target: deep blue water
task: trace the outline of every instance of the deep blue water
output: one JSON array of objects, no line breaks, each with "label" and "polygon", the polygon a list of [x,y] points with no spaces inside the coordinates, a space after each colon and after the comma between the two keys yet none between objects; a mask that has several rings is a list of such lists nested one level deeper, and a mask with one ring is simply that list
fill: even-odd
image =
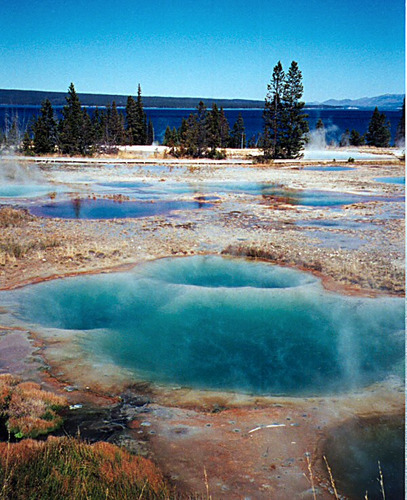
[{"label": "deep blue water", "polygon": [[51,217],[67,219],[90,219],[95,220],[119,218],[135,218],[158,215],[168,214],[175,210],[187,210],[207,208],[213,207],[208,203],[197,201],[178,201],[162,200],[153,202],[139,201],[121,201],[101,199],[75,199],[73,200],[52,202],[41,205],[30,207],[30,211],[35,215],[43,217]]},{"label": "deep blue water", "polygon": [[[354,129],[363,134],[365,133],[372,115],[372,110],[334,109],[330,110],[324,109],[307,109],[310,130],[314,129],[320,117],[324,123],[327,133],[327,142],[333,141],[338,142],[343,132],[347,129]],[[161,143],[166,127],[180,127],[183,118],[187,118],[193,109],[146,108],[146,113],[153,123],[155,131],[155,139]],[[248,140],[254,136],[257,140],[263,128],[263,109],[226,109],[225,113],[232,128],[240,112],[243,116]],[[40,113],[40,106],[2,106],[0,108],[0,128],[4,129],[6,120],[10,121],[17,114],[22,130],[26,128],[30,118]],[[391,125],[391,133],[393,140],[401,117],[401,110],[384,112]],[[58,107],[55,111],[60,118],[62,108]],[[89,112],[93,112],[94,108],[88,108]]]},{"label": "deep blue water", "polygon": [[112,363],[131,370],[142,380],[207,389],[222,389],[264,394],[316,395],[361,388],[390,376],[404,378],[404,300],[400,298],[365,298],[345,297],[325,291],[316,278],[309,274],[264,263],[211,256],[162,259],[138,266],[131,272],[92,276],[84,276],[42,283],[13,292],[18,303],[16,311],[23,319],[49,328],[73,331],[73,342],[78,342],[85,359],[92,363],[88,356],[97,356],[99,369],[103,372],[103,362]]}]

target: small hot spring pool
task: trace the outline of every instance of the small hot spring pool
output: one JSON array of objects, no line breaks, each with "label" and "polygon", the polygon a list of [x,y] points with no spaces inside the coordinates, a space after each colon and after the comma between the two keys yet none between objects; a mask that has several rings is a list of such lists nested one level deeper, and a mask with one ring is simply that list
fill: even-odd
[{"label": "small hot spring pool", "polygon": [[405,438],[404,419],[400,417],[382,417],[378,419],[358,419],[345,424],[333,430],[325,445],[325,454],[332,471],[339,492],[344,494],[351,499],[363,499],[367,491],[369,500],[383,500],[379,479],[379,461],[383,477],[385,498],[392,500],[404,498],[405,490],[404,446]]},{"label": "small hot spring pool", "polygon": [[353,170],[355,169],[351,167],[341,166],[328,166],[319,165],[315,166],[307,166],[303,168],[303,170],[308,171],[334,172],[347,171]]},{"label": "small hot spring pool", "polygon": [[[191,195],[195,196],[221,194],[245,194],[251,196],[260,196],[267,202],[274,202],[283,203],[295,206],[322,207],[339,207],[355,203],[375,201],[396,201],[403,198],[395,196],[390,197],[332,191],[304,190],[297,190],[269,182],[254,182],[246,181],[234,182],[226,181],[224,182],[174,183],[169,182],[163,183],[128,182],[111,182],[97,185],[103,190],[124,194],[137,199],[152,200],[164,199],[170,196],[179,195]],[[331,168],[329,167],[316,167],[320,168]]]},{"label": "small hot spring pool", "polygon": [[81,199],[76,199],[54,202],[33,206],[29,208],[30,212],[36,216],[69,219],[102,219],[125,218],[134,218],[168,214],[176,210],[188,210],[208,208],[212,207],[212,204],[201,201],[173,201],[169,200],[147,201],[123,201],[108,199]]},{"label": "small hot spring pool", "polygon": [[379,177],[381,178],[376,178],[375,181],[385,183],[394,184],[405,185],[405,177]]},{"label": "small hot spring pool", "polygon": [[61,192],[61,188],[58,188],[54,186],[37,184],[26,184],[22,183],[18,184],[4,183],[0,187],[0,198],[29,198],[43,196],[49,193]]},{"label": "small hot spring pool", "polygon": [[112,363],[130,370],[140,380],[205,389],[217,389],[259,394],[308,395],[345,391],[362,387],[392,375],[402,377],[404,362],[404,300],[395,298],[368,299],[345,297],[324,291],[318,280],[309,274],[260,262],[214,256],[161,259],[140,265],[130,272],[67,278],[29,286],[11,293],[15,318],[40,332],[42,328],[51,328],[65,336],[71,331],[73,342],[79,343],[83,358],[80,363],[95,361],[101,370],[100,363]]}]

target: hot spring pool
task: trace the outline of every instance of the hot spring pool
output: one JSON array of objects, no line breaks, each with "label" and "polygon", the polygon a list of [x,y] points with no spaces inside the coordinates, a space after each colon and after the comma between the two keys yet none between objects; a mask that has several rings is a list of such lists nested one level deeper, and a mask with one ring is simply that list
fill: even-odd
[{"label": "hot spring pool", "polygon": [[395,500],[404,498],[405,489],[404,482],[404,422],[402,417],[396,418],[383,417],[379,419],[358,419],[333,430],[325,445],[325,453],[329,463],[339,491],[352,499],[360,499],[365,497],[365,492],[368,491],[368,498],[372,500],[383,500],[379,482],[379,475],[378,460],[382,471],[386,498]]},{"label": "hot spring pool", "polygon": [[182,201],[160,200],[152,202],[142,201],[123,201],[108,199],[81,199],[77,199],[55,202],[29,207],[30,212],[37,216],[70,219],[102,219],[125,218],[134,218],[158,215],[167,214],[175,210],[188,210],[209,208],[214,205],[200,201]]},{"label": "hot spring pool", "polygon": [[405,184],[405,177],[381,177],[375,179],[376,181],[384,183],[396,184],[403,185]]},{"label": "hot spring pool", "polygon": [[[332,191],[304,190],[295,190],[276,184],[268,182],[254,182],[246,181],[234,182],[226,181],[224,182],[176,183],[114,182],[99,184],[98,187],[109,192],[121,193],[137,199],[149,199],[154,200],[167,198],[176,195],[189,195],[238,194],[244,194],[252,196],[260,196],[267,200],[296,206],[323,207],[338,207],[355,203],[375,201],[390,201],[398,199],[397,197],[390,197]],[[319,169],[328,167],[314,167]]]},{"label": "hot spring pool", "polygon": [[205,389],[218,389],[259,394],[306,395],[340,392],[362,387],[392,375],[402,376],[404,361],[404,300],[395,298],[368,299],[345,297],[324,291],[318,280],[309,274],[264,263],[213,256],[162,259],[140,265],[130,272],[69,278],[34,285],[12,292],[14,313],[19,320],[37,330],[53,328],[63,336],[71,331],[73,342],[78,342],[85,363],[96,357],[98,364],[111,363],[131,370],[139,380]]},{"label": "hot spring pool", "polygon": [[25,184],[3,183],[0,187],[0,198],[29,198],[43,196],[49,193],[58,192],[62,189],[54,186],[37,184]]}]

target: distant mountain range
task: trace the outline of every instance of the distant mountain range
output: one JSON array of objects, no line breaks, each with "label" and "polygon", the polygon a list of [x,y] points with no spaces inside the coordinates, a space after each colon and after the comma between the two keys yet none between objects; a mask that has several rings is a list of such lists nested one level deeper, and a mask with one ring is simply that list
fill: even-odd
[{"label": "distant mountain range", "polygon": [[349,99],[338,100],[334,99],[330,99],[321,103],[309,103],[312,105],[320,105],[345,108],[353,107],[362,108],[373,108],[377,107],[381,110],[391,110],[401,108],[403,103],[404,94],[387,94],[374,97],[365,97],[353,100]]},{"label": "distant mountain range", "polygon": [[[149,96],[143,96],[143,103],[145,107],[168,108],[195,108],[201,100],[209,107],[214,103],[225,108],[264,108],[264,100],[230,99],[202,98],[171,97]],[[371,97],[366,97],[354,100],[348,99],[339,100],[333,99],[322,102],[313,102],[305,104],[307,107],[318,108],[347,108],[351,107],[367,109],[372,109],[377,106],[380,110],[395,110],[402,107],[404,94],[386,94],[381,96]],[[67,93],[63,92],[19,90],[0,89],[0,105],[12,105],[16,106],[27,105],[39,105],[47,98],[50,100],[53,106],[61,106],[66,104],[66,98]],[[78,93],[79,97],[82,104],[86,106],[105,106],[114,100],[118,106],[125,106],[128,96],[122,95],[98,94],[92,94]]]}]

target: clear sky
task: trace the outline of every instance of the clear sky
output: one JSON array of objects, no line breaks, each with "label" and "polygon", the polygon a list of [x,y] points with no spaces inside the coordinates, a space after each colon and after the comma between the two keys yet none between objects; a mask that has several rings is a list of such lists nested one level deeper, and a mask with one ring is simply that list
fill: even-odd
[{"label": "clear sky", "polygon": [[404,0],[121,0],[12,0],[0,2],[0,61],[1,65],[0,88],[66,91],[72,80],[78,92],[134,95],[140,81],[144,95],[263,99],[274,66],[280,59],[285,69],[296,59],[303,74],[305,101],[321,101],[331,98],[356,98],[391,93],[404,93],[405,83]]}]

